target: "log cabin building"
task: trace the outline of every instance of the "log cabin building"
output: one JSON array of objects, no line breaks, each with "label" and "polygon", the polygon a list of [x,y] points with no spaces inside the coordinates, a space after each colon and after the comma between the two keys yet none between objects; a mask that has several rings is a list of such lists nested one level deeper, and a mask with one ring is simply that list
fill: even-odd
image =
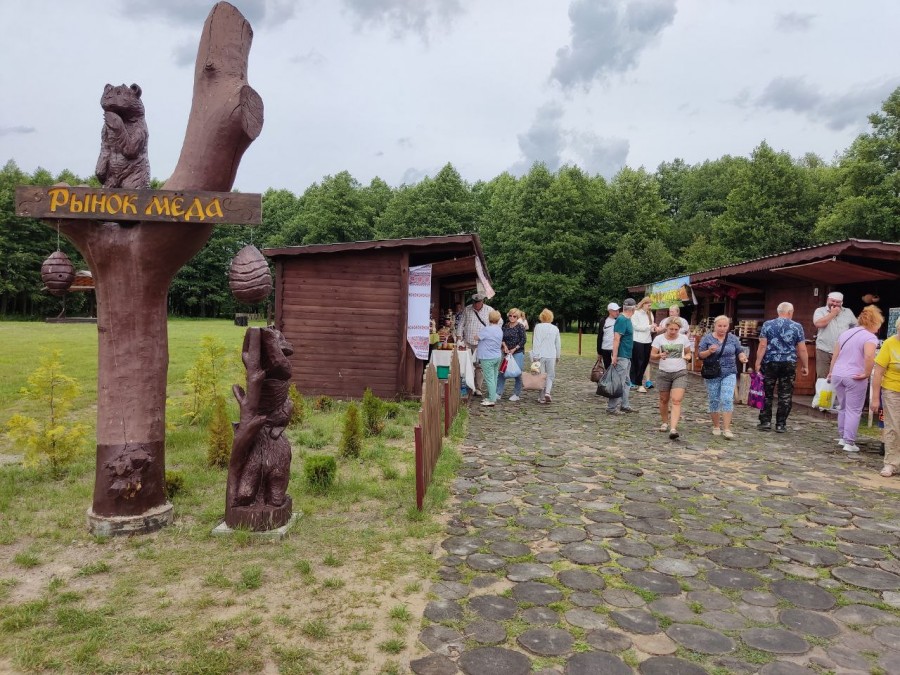
[{"label": "log cabin building", "polygon": [[292,344],[293,380],[302,395],[325,395],[342,398],[360,398],[368,387],[380,398],[413,398],[421,395],[422,379],[426,362],[416,358],[406,338],[409,267],[432,264],[431,318],[437,320],[441,312],[450,309],[476,291],[493,295],[479,237],[475,234],[454,235],[273,248],[262,251],[275,263],[275,324]]}]

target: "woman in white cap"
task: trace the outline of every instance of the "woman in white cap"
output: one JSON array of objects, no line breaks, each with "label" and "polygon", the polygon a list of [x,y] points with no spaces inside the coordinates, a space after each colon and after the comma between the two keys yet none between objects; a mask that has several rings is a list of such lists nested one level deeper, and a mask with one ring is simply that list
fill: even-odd
[{"label": "woman in white cap", "polygon": [[608,315],[601,323],[601,327],[598,333],[597,344],[597,354],[602,360],[605,369],[609,368],[611,361],[611,357],[614,338],[614,327],[616,319],[619,315],[621,307],[615,302],[610,302],[607,307]]}]

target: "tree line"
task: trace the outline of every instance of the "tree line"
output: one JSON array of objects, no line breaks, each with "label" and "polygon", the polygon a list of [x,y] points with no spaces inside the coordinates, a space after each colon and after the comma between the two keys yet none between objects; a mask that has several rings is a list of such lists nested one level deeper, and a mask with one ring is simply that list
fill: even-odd
[{"label": "tree line", "polygon": [[[830,163],[811,153],[797,158],[761,142],[748,157],[725,156],[690,166],[680,159],[661,163],[654,172],[626,167],[609,180],[571,165],[552,172],[538,162],[522,177],[504,173],[488,181],[467,184],[451,164],[414,185],[390,186],[378,177],[365,186],[346,171],[322,179],[298,195],[288,190],[268,190],[263,196],[262,227],[217,227],[205,248],[178,273],[169,292],[169,310],[174,316],[225,317],[249,309],[236,304],[226,282],[230,260],[243,245],[253,242],[258,248],[478,232],[497,294],[492,304],[503,309],[516,305],[534,317],[542,307],[551,307],[563,322],[593,323],[608,300],[621,299],[629,285],[651,282],[818,243],[853,237],[900,242],[900,87],[869,118],[870,128]],[[36,220],[14,217],[14,190],[17,185],[49,185],[61,181],[98,186],[96,178],[83,179],[67,171],[54,177],[43,168],[27,175],[10,159],[0,172],[0,316],[40,317],[58,312],[60,301],[41,291],[40,264],[57,246],[57,233]],[[85,264],[64,237],[59,244],[80,270]],[[87,301],[79,294],[66,301],[72,315]]]}]

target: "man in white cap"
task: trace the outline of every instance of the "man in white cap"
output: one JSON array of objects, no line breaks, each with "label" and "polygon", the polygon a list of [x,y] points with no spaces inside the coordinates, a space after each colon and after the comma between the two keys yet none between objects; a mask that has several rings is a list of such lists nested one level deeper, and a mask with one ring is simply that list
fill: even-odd
[{"label": "man in white cap", "polygon": [[[494,309],[484,302],[485,296],[480,293],[476,293],[471,296],[471,304],[466,307],[461,323],[461,334],[459,338],[474,354],[477,348],[479,332],[489,323],[489,315]],[[475,363],[475,390],[474,395],[481,396],[484,389],[484,376],[480,364]]]},{"label": "man in white cap", "polygon": [[616,302],[610,302],[607,307],[608,315],[602,322],[601,329],[598,333],[597,348],[597,354],[602,360],[605,370],[610,367],[614,336],[613,329],[621,308]]},{"label": "man in white cap", "polygon": [[832,292],[827,295],[826,306],[814,310],[813,323],[818,330],[816,341],[816,372],[817,378],[826,378],[829,371],[833,353],[839,335],[849,328],[857,325],[856,317],[851,310],[843,307],[843,294],[839,292]]}]

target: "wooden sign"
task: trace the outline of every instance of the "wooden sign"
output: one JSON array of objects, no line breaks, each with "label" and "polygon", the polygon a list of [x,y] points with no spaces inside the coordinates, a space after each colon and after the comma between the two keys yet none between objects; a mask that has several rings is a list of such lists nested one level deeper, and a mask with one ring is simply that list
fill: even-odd
[{"label": "wooden sign", "polygon": [[57,186],[21,186],[16,188],[16,215],[35,218],[88,219],[104,221],[149,221],[191,223],[224,223],[252,225],[261,223],[261,195],[225,192],[139,190]]}]

